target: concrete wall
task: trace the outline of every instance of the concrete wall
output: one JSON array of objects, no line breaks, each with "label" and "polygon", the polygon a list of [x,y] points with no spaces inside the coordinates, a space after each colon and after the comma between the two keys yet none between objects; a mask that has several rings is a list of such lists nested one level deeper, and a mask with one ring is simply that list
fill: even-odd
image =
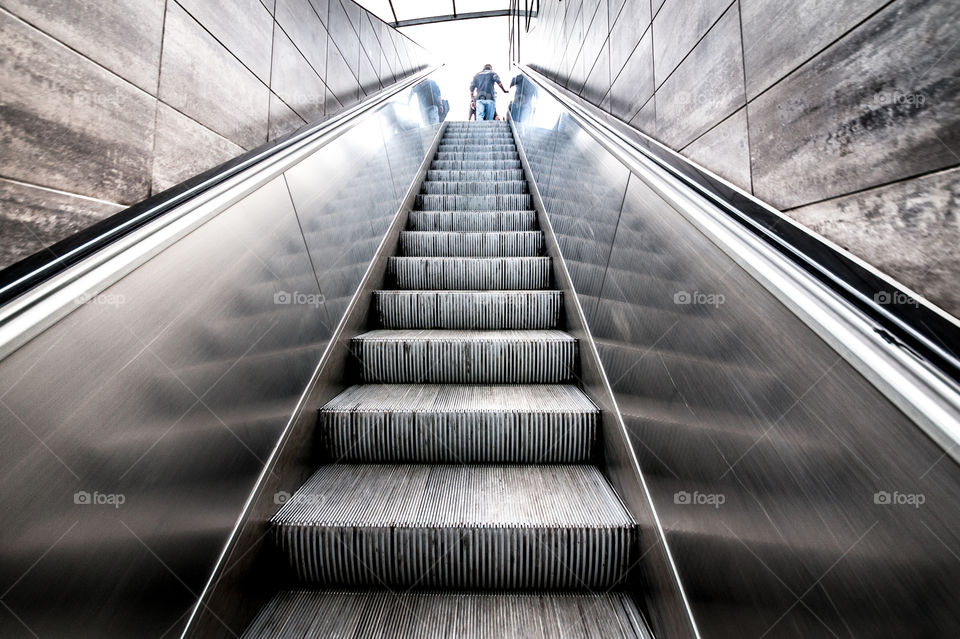
[{"label": "concrete wall", "polygon": [[522,52],[526,62],[584,98],[745,189],[912,288],[954,315],[960,315],[960,225],[956,212],[960,191],[960,49],[956,44],[960,5],[940,0],[800,0],[792,3],[758,0],[547,0]]},{"label": "concrete wall", "polygon": [[424,66],[427,55],[422,48],[349,0],[0,0],[0,268],[27,256],[104,217],[309,122],[327,117]]}]

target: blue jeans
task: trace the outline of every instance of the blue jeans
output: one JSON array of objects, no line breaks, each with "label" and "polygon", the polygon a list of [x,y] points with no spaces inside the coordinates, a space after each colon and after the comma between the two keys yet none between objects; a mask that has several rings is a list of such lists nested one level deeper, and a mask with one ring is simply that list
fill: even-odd
[{"label": "blue jeans", "polygon": [[438,107],[434,105],[421,108],[424,123],[430,125],[440,123],[439,111]]},{"label": "blue jeans", "polygon": [[476,120],[492,120],[494,119],[496,107],[495,100],[480,99],[476,100],[477,109]]}]

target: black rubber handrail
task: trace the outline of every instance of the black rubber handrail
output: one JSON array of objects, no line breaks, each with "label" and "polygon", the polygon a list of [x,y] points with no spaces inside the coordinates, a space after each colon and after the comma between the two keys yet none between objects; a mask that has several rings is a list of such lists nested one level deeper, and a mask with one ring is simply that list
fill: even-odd
[{"label": "black rubber handrail", "polygon": [[435,71],[438,67],[434,66],[417,72],[328,119],[310,124],[249,151],[125,209],[86,228],[7,267],[0,271],[0,305],[5,304],[96,252],[245,170],[305,140],[328,133],[376,107]]},{"label": "black rubber handrail", "polygon": [[[960,324],[925,301],[917,299],[896,282],[878,274],[802,227],[789,221],[783,214],[745,195],[643,133],[619,121],[609,122],[614,117],[556,85],[542,74],[527,66],[515,63],[524,75],[574,113],[579,113],[584,120],[595,124],[637,153],[648,159],[716,206],[734,221],[747,229],[867,316],[876,324],[875,331],[886,341],[923,359],[956,383],[960,383]],[[628,136],[616,128],[630,129]],[[637,144],[641,140],[648,148]]]}]

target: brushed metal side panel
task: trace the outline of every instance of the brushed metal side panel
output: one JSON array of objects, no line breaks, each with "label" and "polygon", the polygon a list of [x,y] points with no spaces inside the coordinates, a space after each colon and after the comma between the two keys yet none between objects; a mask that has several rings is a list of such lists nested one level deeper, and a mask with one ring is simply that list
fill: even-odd
[{"label": "brushed metal side panel", "polygon": [[297,287],[319,293],[283,181],[275,179],[114,284],[0,363],[0,420],[3,426],[4,489],[0,494],[4,607],[0,613],[0,633],[4,636],[160,636],[190,609],[266,458],[292,410],[331,332],[321,319],[323,308],[275,303],[276,292]]},{"label": "brushed metal side panel", "polygon": [[[960,624],[951,601],[960,583],[960,473],[955,461],[845,359],[842,345],[831,346],[635,173],[631,174],[602,278],[603,284],[589,329],[595,339],[600,369],[613,389],[614,404],[603,409],[620,413],[629,435],[629,448],[638,458],[701,636],[788,637],[831,636],[917,637],[958,635]],[[558,157],[537,160],[551,166],[543,201],[559,193]],[[541,94],[536,111],[562,121],[562,106]],[[517,127],[522,140],[547,137],[534,119]],[[613,479],[623,469],[611,464]]]},{"label": "brushed metal side panel", "polygon": [[[953,556],[960,547],[960,473],[952,460],[834,350],[693,227],[677,217],[668,204],[641,181],[631,179],[593,328],[600,355],[655,502],[703,635],[803,636],[851,633],[860,636],[952,636],[960,629],[949,602],[960,580],[960,565]],[[924,610],[923,615],[904,617],[904,610]]]}]

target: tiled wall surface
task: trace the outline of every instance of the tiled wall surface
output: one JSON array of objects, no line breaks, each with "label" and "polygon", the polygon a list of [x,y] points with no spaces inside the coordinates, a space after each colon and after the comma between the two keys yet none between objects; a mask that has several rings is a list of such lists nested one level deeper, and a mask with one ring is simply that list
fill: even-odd
[{"label": "tiled wall surface", "polygon": [[956,46],[960,4],[935,0],[801,0],[791,3],[756,0],[546,0],[521,60],[569,89],[774,206],[897,279],[955,315],[960,315],[960,252],[960,225],[956,213],[960,190],[960,48]]},{"label": "tiled wall surface", "polygon": [[0,0],[0,239],[0,269],[125,207],[312,121],[325,118],[423,67],[428,54],[417,44],[349,0],[81,0]]}]

